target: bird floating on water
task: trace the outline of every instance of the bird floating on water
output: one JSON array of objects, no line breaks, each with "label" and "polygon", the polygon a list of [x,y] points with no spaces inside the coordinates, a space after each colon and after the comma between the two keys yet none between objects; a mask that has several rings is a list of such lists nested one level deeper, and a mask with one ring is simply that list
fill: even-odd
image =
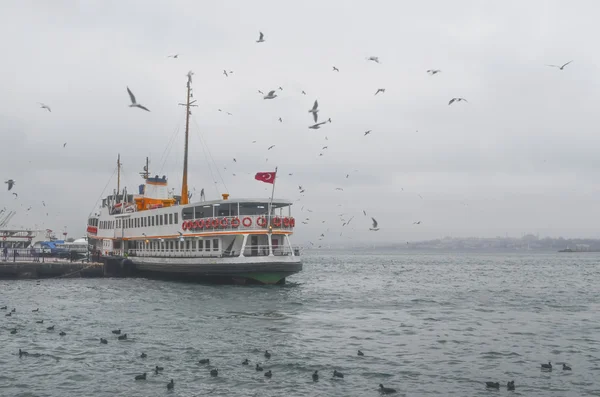
[{"label": "bird floating on water", "polygon": [[381,384],[379,384],[379,392],[382,394],[391,394],[396,393],[396,390],[394,389],[385,387]]},{"label": "bird floating on water", "polygon": [[127,338],[127,334],[123,334],[123,335],[118,336],[118,340],[126,340]]},{"label": "bird floating on water", "polygon": [[307,112],[312,113],[315,124],[318,120],[318,102],[319,101],[315,100],[313,107]]},{"label": "bird floating on water", "polygon": [[260,43],[265,41],[264,38],[264,34],[261,32],[259,32],[259,39],[255,42]]},{"label": "bird floating on water", "polygon": [[490,388],[499,389],[500,385],[499,382],[493,382],[490,381],[486,382],[486,388]]},{"label": "bird floating on water", "polygon": [[121,334],[121,330],[119,329],[115,330],[110,331],[114,334],[119,335]]},{"label": "bird floating on water", "polygon": [[143,352],[142,354],[141,352],[140,358],[147,358],[147,354]]},{"label": "bird floating on water", "polygon": [[263,367],[259,366],[261,365],[257,363],[255,368],[257,372],[258,371],[259,372],[263,371]]},{"label": "bird floating on water", "polygon": [[141,374],[143,375],[139,375],[135,376],[135,380],[146,380],[146,378],[147,374],[145,373]]},{"label": "bird floating on water", "polygon": [[559,70],[563,70],[565,66],[566,66],[572,62],[574,61],[572,60],[566,63],[561,66],[555,65],[546,65],[550,67],[555,67],[559,69]]},{"label": "bird floating on water", "polygon": [[132,101],[131,105],[128,106],[131,107],[136,107],[147,111],[150,112],[150,110],[140,104],[137,103],[134,95],[128,87],[127,86],[127,91],[130,97],[131,103]]},{"label": "bird floating on water", "polygon": [[541,368],[543,369],[552,370],[552,365],[550,361],[549,360],[548,364],[541,364]]},{"label": "bird floating on water", "polygon": [[210,371],[210,375],[214,377],[218,376],[218,369],[213,369]]},{"label": "bird floating on water", "polygon": [[208,359],[201,359],[200,361],[199,359],[199,364],[209,364],[210,362],[210,360]]},{"label": "bird floating on water", "polygon": [[344,378],[344,377],[343,373],[339,372],[336,370],[334,370],[333,375],[333,377]]},{"label": "bird floating on water", "polygon": [[564,363],[563,364],[563,370],[569,370],[570,372],[571,368],[571,367]]},{"label": "bird floating on water", "polygon": [[101,338],[100,339],[100,343],[102,344],[106,344],[108,343],[107,339]]},{"label": "bird floating on water", "polygon": [[319,377],[318,373],[318,369],[317,371],[316,369],[312,375],[312,378],[314,382],[318,381]]},{"label": "bird floating on water", "polygon": [[268,350],[265,350],[264,357],[268,359],[271,358],[271,354],[272,353],[268,352]]},{"label": "bird floating on water", "polygon": [[242,365],[249,365],[249,361],[250,360],[246,359],[242,362]]},{"label": "bird floating on water", "polygon": [[510,391],[514,391],[515,389],[514,379],[513,381],[509,381],[507,384],[507,389]]},{"label": "bird floating on water", "polygon": [[364,353],[360,350],[358,350],[358,356],[364,356]]},{"label": "bird floating on water", "polygon": [[266,377],[271,378],[272,376],[272,371],[271,370],[267,371],[264,375]]},{"label": "bird floating on water", "polygon": [[172,378],[171,380],[167,385],[167,389],[170,390],[174,388],[174,382]]}]

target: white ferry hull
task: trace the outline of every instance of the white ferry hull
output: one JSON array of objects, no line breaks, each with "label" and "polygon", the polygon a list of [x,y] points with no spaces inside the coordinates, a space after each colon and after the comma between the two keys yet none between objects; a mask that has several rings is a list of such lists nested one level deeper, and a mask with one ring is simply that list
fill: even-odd
[{"label": "white ferry hull", "polygon": [[139,257],[129,257],[135,273],[139,275],[196,280],[221,280],[225,282],[230,281],[237,283],[244,283],[276,284],[285,282],[285,278],[302,270],[302,265],[300,257],[290,256],[260,257],[210,258],[161,258]]}]

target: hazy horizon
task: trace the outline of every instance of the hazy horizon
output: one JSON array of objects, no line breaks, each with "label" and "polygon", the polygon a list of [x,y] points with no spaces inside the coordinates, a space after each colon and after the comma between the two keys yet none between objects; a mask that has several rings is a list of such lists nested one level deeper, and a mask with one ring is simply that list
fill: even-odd
[{"label": "hazy horizon", "polygon": [[[96,210],[98,198],[116,188],[115,167],[118,152],[123,164],[122,185],[136,193],[146,156],[150,157],[150,174],[168,175],[170,187],[180,192],[183,155],[184,108],[186,75],[192,69],[194,99],[198,100],[190,121],[190,189],[198,200],[201,187],[211,200],[226,192],[235,197],[269,197],[271,186],[254,180],[254,173],[279,169],[275,196],[295,201],[293,212],[297,220],[295,241],[316,241],[323,232],[325,242],[361,241],[372,242],[428,240],[449,235],[490,237],[528,233],[552,236],[599,238],[600,198],[596,170],[600,168],[597,102],[599,56],[593,50],[600,26],[594,22],[600,8],[597,2],[538,1],[398,3],[387,1],[358,2],[337,0],[296,4],[271,1],[212,3],[177,1],[165,3],[63,0],[50,3],[27,1],[5,3],[0,19],[4,73],[0,73],[0,127],[3,132],[2,179],[17,181],[10,193],[4,186],[0,207],[18,212],[7,227],[49,228],[76,238],[84,234],[88,215]],[[333,119],[317,131],[306,128],[314,123],[308,109],[319,100],[319,120]],[[151,112],[130,108],[127,86]],[[278,98],[265,101],[257,91],[277,90]],[[378,220],[381,231],[369,232],[371,215]],[[447,105],[452,97],[464,97],[469,101]],[[574,60],[562,70],[549,66]],[[265,34],[265,43],[256,43],[260,30]],[[42,110],[36,102],[46,103],[53,111]],[[427,69],[443,70],[431,77]],[[377,55],[379,64],[364,58]],[[387,90],[375,96],[378,87]]]}]

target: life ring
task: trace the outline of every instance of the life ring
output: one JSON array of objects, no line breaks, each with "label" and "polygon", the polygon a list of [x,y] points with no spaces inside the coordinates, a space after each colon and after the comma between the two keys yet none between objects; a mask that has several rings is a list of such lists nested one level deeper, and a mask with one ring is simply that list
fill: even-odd
[{"label": "life ring", "polygon": [[256,221],[258,226],[261,227],[267,226],[266,225],[266,218],[264,217],[258,217]]},{"label": "life ring", "polygon": [[201,219],[197,221],[198,227],[200,229],[204,228],[205,224],[203,219]]},{"label": "life ring", "polygon": [[228,219],[225,217],[221,219],[219,223],[221,228],[226,228],[228,225]]},{"label": "life ring", "polygon": [[242,221],[242,225],[245,227],[250,227],[252,224],[252,219],[248,217],[244,217]]},{"label": "life ring", "polygon": [[291,217],[290,220],[290,227],[293,227],[291,228],[295,227],[295,218]]},{"label": "life ring", "polygon": [[219,227],[220,223],[218,219],[217,218],[213,218],[211,224],[212,222],[212,227],[216,229],[217,228]]},{"label": "life ring", "polygon": [[286,216],[283,220],[283,226],[287,228],[288,227],[290,226],[290,219],[287,217]]},{"label": "life ring", "polygon": [[282,222],[280,217],[275,217],[272,222],[273,224],[273,226],[277,227],[281,227]]},{"label": "life ring", "polygon": [[212,227],[212,220],[211,218],[207,218],[205,221],[205,228],[207,228],[207,229]]},{"label": "life ring", "polygon": [[201,227],[200,224],[201,221],[199,220],[195,220],[194,223],[194,229],[197,229]]},{"label": "life ring", "polygon": [[184,231],[188,230],[189,226],[187,221],[184,221],[182,224],[182,228]]},{"label": "life ring", "polygon": [[240,219],[238,218],[233,218],[231,221],[231,227],[236,228],[238,228],[240,225]]}]

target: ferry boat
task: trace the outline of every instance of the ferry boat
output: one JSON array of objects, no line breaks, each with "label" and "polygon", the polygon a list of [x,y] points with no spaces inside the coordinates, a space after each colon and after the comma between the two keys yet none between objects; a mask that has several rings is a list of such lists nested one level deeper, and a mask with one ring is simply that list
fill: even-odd
[{"label": "ferry boat", "polygon": [[288,277],[302,270],[302,264],[299,249],[292,246],[290,238],[296,224],[291,212],[292,201],[270,198],[262,199],[232,198],[223,193],[221,198],[207,201],[202,194],[199,202],[189,203],[187,180],[189,122],[190,108],[195,101],[190,102],[191,72],[187,84],[186,125],[182,191],[180,196],[172,194],[168,188],[167,176],[150,176],[148,160],[141,175],[144,180],[137,194],[128,194],[126,189],[120,190],[120,155],[117,160],[117,190],[103,199],[99,213],[89,217],[87,225],[87,237],[92,250],[105,256],[122,257],[121,265],[139,276],[236,283],[241,284],[283,284]]}]

